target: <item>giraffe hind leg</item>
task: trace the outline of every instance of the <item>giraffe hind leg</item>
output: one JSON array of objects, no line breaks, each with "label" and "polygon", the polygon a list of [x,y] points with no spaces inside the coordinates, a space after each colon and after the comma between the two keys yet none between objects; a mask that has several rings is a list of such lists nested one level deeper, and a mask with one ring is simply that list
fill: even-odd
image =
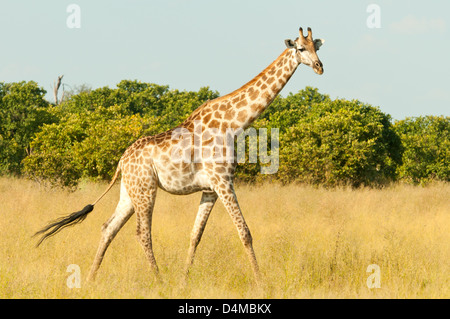
[{"label": "giraffe hind leg", "polygon": [[120,199],[115,211],[113,215],[109,219],[102,227],[102,235],[97,252],[88,277],[88,280],[94,280],[97,272],[100,266],[105,254],[107,249],[114,238],[119,231],[122,227],[129,219],[134,213],[134,209],[130,198],[122,182],[120,193]]},{"label": "giraffe hind leg", "polygon": [[149,183],[142,183],[148,185],[144,189],[140,189],[132,199],[135,207],[137,220],[137,225],[136,236],[138,241],[141,245],[153,271],[159,279],[159,271],[153,251],[152,239],[151,232],[153,211],[157,192],[157,185],[155,177],[152,175],[147,182]]},{"label": "giraffe hind leg", "polygon": [[207,222],[208,218],[213,207],[217,199],[217,194],[214,192],[203,192],[201,200],[196,218],[191,234],[190,245],[187,258],[185,272],[185,280],[189,274],[189,270],[193,263],[195,252],[198,245],[200,241]]}]

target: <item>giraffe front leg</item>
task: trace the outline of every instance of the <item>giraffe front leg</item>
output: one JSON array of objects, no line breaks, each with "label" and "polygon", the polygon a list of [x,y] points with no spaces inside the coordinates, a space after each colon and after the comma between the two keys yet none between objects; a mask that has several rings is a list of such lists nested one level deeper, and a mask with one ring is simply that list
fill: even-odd
[{"label": "giraffe front leg", "polygon": [[203,192],[201,200],[194,225],[191,234],[190,241],[190,245],[186,262],[185,275],[185,280],[189,273],[190,267],[192,266],[196,250],[197,247],[200,241],[206,225],[208,218],[213,207],[216,201],[218,196],[215,192]]},{"label": "giraffe front leg", "polygon": [[232,182],[228,182],[225,189],[221,188],[217,188],[216,190],[219,197],[223,203],[232,220],[238,231],[239,236],[249,258],[256,281],[258,284],[261,282],[261,278],[258,265],[253,247],[252,241],[252,237],[239,206]]}]

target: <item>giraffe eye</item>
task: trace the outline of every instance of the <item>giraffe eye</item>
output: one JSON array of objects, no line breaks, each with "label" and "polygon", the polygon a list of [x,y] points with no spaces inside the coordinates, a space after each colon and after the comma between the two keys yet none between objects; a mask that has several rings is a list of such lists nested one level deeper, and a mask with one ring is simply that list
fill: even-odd
[{"label": "giraffe eye", "polygon": [[305,48],[301,47],[299,49],[300,52],[304,52],[305,50]]}]

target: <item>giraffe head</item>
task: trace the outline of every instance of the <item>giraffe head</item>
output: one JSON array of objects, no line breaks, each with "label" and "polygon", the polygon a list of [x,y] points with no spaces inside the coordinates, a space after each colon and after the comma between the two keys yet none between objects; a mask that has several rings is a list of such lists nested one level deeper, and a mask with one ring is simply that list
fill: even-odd
[{"label": "giraffe head", "polygon": [[290,40],[292,39],[285,40],[286,46],[290,49],[295,49],[297,61],[313,68],[314,71],[319,75],[323,73],[323,65],[316,53],[325,41],[322,39],[317,39],[313,40],[312,36],[312,32],[311,28],[308,28],[308,35],[305,37],[303,34],[303,30],[301,27],[299,30],[300,36],[295,40]]}]

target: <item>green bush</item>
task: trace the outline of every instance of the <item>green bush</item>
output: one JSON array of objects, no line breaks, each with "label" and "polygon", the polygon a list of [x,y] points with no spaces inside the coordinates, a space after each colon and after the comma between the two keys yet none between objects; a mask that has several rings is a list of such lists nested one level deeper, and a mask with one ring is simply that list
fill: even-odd
[{"label": "green bush", "polygon": [[[355,101],[338,100],[332,101],[325,99],[324,101],[302,108],[303,115],[280,136],[280,166],[277,178],[284,182],[298,181],[329,186],[345,184],[354,186],[367,185],[380,185],[396,179],[395,173],[397,166],[401,161],[401,145],[400,140],[393,130],[389,116],[383,113],[377,108]],[[290,121],[290,116],[285,118]]]},{"label": "green bush", "polygon": [[416,184],[425,184],[433,180],[450,182],[450,117],[438,116],[425,116],[423,117],[409,118],[395,123],[395,129],[401,138],[405,150],[403,154],[403,164],[398,169],[399,176],[402,180]]},{"label": "green bush", "polygon": [[22,167],[21,161],[30,153],[30,143],[33,138],[35,133],[38,132],[43,124],[52,122],[56,119],[51,115],[49,104],[44,98],[46,91],[40,87],[33,81],[27,82],[24,81],[16,83],[6,83],[0,82],[0,174],[20,174]]},{"label": "green bush", "polygon": [[160,133],[179,124],[197,107],[207,100],[218,96],[218,92],[213,92],[206,88],[202,88],[197,92],[170,90],[166,87],[134,81],[121,81],[116,89],[102,88],[74,95],[64,102],[51,110],[53,115],[58,118],[58,122],[43,126],[41,131],[37,133],[31,145],[31,153],[23,162],[25,174],[35,179],[50,181],[54,184],[71,187],[75,187],[81,178],[109,180],[114,173],[119,160],[125,149],[140,137]]},{"label": "green bush", "polygon": [[[267,129],[267,144],[268,152],[271,156],[271,151],[270,147],[272,140],[271,131],[273,128],[278,129],[280,138],[289,132],[290,128],[303,119],[315,104],[327,101],[331,101],[328,95],[320,94],[317,88],[307,87],[294,94],[291,93],[286,97],[277,96],[273,102],[251,126],[257,130],[263,128]],[[246,155],[246,162],[242,165],[238,165],[236,172],[236,178],[241,181],[248,182],[256,182],[266,180],[280,180],[280,174],[266,175],[261,174],[261,168],[268,165],[262,164],[258,158],[257,163],[249,163],[248,153]],[[260,154],[259,145],[259,137],[256,141],[258,148],[258,154]],[[284,147],[278,150],[280,154],[286,151]],[[247,137],[246,142],[246,148],[248,149],[249,140]],[[277,164],[280,165],[279,161]]]},{"label": "green bush", "polygon": [[81,113],[76,113],[66,117],[58,123],[44,125],[31,144],[32,150],[31,154],[23,161],[25,174],[35,179],[50,181],[54,184],[72,187],[76,185],[81,178],[100,179],[109,180],[114,173],[119,160],[126,148],[149,130],[149,124],[154,118],[144,118],[138,114],[123,115],[123,110],[121,106],[112,106],[107,109],[100,107],[91,112]]},{"label": "green bush", "polygon": [[[362,185],[375,186],[399,179],[417,184],[423,184],[432,180],[450,181],[450,118],[429,116],[403,120],[392,125],[390,116],[383,113],[377,108],[357,101],[331,100],[329,96],[321,93],[315,88],[307,87],[294,94],[290,93],[287,97],[278,96],[271,105],[253,124],[252,129],[267,129],[268,136],[267,143],[270,155],[271,129],[277,128],[279,132],[279,151],[278,172],[268,175],[261,174],[261,170],[269,165],[261,162],[261,158],[255,163],[249,163],[247,151],[245,164],[237,166],[236,179],[252,182],[270,179],[287,183],[295,181],[327,186],[344,185],[358,186]],[[59,185],[73,187],[83,178],[96,179],[110,179],[124,150],[140,137],[159,133],[179,125],[201,104],[219,96],[218,92],[212,91],[206,87],[196,92],[172,90],[167,86],[124,80],[113,89],[106,87],[93,90],[82,90],[77,94],[69,94],[60,105],[53,106],[44,99],[45,91],[34,82],[0,83],[0,174],[25,174],[37,179],[51,181]]]}]

